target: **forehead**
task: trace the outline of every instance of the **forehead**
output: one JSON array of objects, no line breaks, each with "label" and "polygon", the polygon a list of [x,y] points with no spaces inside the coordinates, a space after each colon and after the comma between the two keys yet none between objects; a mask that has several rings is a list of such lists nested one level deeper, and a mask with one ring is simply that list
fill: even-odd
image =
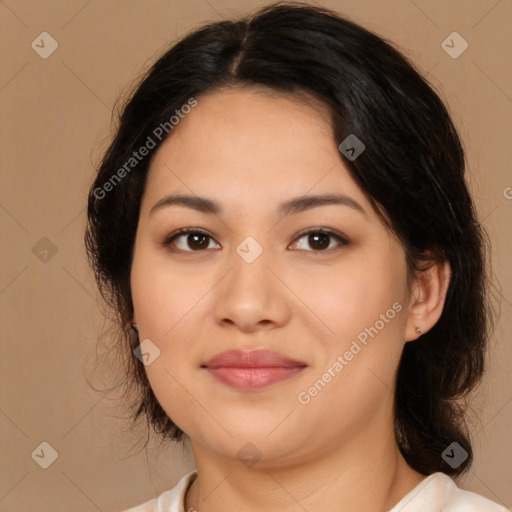
[{"label": "forehead", "polygon": [[342,162],[333,133],[328,109],[315,98],[279,93],[262,89],[245,88],[211,92],[197,98],[197,105],[181,119],[158,150],[151,164],[146,191],[152,199],[158,199],[157,195],[178,191],[217,198],[253,200],[263,202],[282,201],[283,196],[297,196],[312,192],[324,193],[335,189],[342,193],[350,193],[363,203],[366,199]]}]

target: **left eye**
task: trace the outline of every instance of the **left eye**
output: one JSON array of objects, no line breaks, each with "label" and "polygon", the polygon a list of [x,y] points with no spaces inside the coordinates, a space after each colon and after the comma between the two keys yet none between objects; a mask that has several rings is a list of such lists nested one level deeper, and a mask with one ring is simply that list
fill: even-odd
[{"label": "left eye", "polygon": [[[332,249],[330,241],[335,240],[339,244],[343,245],[347,245],[348,241],[340,235],[336,233],[330,231],[320,230],[311,230],[299,236],[298,240],[306,239],[306,244],[309,244],[310,247],[314,247],[317,249],[307,252],[326,252],[326,250]],[[304,248],[304,244],[298,249]]]}]

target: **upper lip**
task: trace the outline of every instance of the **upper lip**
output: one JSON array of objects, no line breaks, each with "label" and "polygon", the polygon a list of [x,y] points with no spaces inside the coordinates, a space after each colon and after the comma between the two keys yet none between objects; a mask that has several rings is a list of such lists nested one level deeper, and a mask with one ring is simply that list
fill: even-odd
[{"label": "upper lip", "polygon": [[250,368],[275,367],[302,367],[307,366],[305,363],[295,360],[273,351],[263,349],[250,351],[237,349],[223,352],[216,355],[202,365],[211,369],[223,367]]}]

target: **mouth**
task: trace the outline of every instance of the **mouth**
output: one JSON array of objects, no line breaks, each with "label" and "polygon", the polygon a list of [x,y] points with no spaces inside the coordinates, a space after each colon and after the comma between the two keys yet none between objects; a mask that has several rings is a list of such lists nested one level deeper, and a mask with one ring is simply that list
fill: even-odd
[{"label": "mouth", "polygon": [[305,363],[291,359],[278,353],[266,350],[255,350],[251,351],[233,350],[216,355],[200,367],[207,370],[213,378],[220,382],[236,389],[248,391],[261,389],[291,378],[302,371],[307,367]]}]

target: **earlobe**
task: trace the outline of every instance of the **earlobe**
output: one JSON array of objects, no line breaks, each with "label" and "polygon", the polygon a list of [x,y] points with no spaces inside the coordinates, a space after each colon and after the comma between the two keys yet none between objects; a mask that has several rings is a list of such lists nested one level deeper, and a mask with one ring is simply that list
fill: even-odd
[{"label": "earlobe", "polygon": [[451,268],[447,259],[443,261],[435,262],[426,270],[420,271],[417,275],[411,297],[405,333],[405,340],[410,341],[415,340],[434,326],[442,314],[449,285],[451,276]]}]

